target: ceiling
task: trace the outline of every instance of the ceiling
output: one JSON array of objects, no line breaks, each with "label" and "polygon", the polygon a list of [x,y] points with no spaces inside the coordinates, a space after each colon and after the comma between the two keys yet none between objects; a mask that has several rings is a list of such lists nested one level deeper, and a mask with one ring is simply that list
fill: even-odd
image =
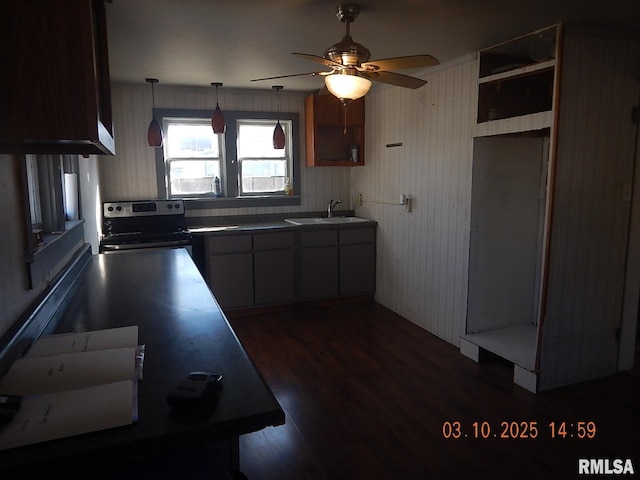
[{"label": "ceiling", "polygon": [[[144,83],[144,77],[157,77],[162,85],[209,86],[211,82],[222,82],[224,87],[269,89],[277,83],[289,90],[311,91],[323,87],[322,77],[302,76],[257,82],[250,79],[325,70],[323,66],[291,54],[297,52],[322,56],[327,48],[342,39],[346,26],[335,17],[336,0],[112,0],[106,4],[111,78],[113,82]],[[535,0],[362,0],[360,14],[351,27],[351,37],[371,50],[371,60],[405,55],[432,54],[442,63],[472,52],[559,22],[596,22],[617,28],[640,28],[640,2],[636,0]],[[407,74],[421,74],[411,71],[398,71]]]}]

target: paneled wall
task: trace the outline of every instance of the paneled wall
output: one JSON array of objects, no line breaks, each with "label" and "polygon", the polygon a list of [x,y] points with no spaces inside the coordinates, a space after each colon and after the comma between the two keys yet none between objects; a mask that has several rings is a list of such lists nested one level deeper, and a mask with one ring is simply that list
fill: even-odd
[{"label": "paneled wall", "polygon": [[[116,157],[102,157],[100,167],[101,188],[103,201],[163,198],[163,192],[157,192],[154,149],[147,145],[146,134],[151,117],[152,104],[150,87],[146,84],[136,85],[114,84],[113,89],[113,102],[116,146]],[[306,93],[282,90],[279,95],[280,110],[284,112],[298,112],[300,121],[299,152],[299,172],[301,176],[301,205],[297,207],[280,207],[203,210],[187,212],[189,216],[242,215],[246,214],[315,211],[324,210],[330,198],[340,198],[348,207],[349,191],[349,169],[337,167],[309,168],[304,166],[304,98]],[[215,109],[215,90],[211,87],[179,87],[163,86],[160,82],[155,89],[155,107],[162,108]],[[253,111],[275,111],[275,96],[273,90],[230,90],[223,87],[219,91],[219,103],[222,110]]]},{"label": "paneled wall", "polygon": [[[631,109],[637,105],[640,90],[638,82],[640,41],[636,38],[626,39],[568,30],[564,40],[557,152],[546,316],[542,325],[539,389],[545,389],[616,373],[621,348],[634,351],[634,336],[625,325],[634,323],[635,318],[623,318],[625,271],[637,271],[637,259],[627,257],[628,251],[631,196],[623,194],[633,183],[636,153],[637,125],[631,121]],[[637,305],[637,289],[628,300]],[[619,340],[621,323],[628,335]]]},{"label": "paneled wall", "polygon": [[[464,329],[466,315],[470,208],[472,141],[477,102],[476,81],[476,64],[470,59],[440,70],[426,77],[428,84],[417,90],[386,87],[373,89],[366,97],[366,167],[352,171],[354,194],[362,193],[365,201],[362,207],[356,207],[356,214],[379,221],[377,265],[377,301],[454,345],[458,345]],[[400,193],[412,196],[413,210],[410,214],[399,203]],[[386,147],[399,142],[402,146]],[[376,202],[397,202],[392,205]]]}]

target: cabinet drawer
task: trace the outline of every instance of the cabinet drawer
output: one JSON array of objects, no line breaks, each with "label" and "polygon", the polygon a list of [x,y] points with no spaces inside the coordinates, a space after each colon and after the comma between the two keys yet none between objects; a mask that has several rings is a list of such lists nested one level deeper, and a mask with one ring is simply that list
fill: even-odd
[{"label": "cabinet drawer", "polygon": [[316,246],[329,245],[336,245],[338,242],[338,230],[334,229],[335,230],[305,231],[301,232],[300,239],[300,243],[302,247]]},{"label": "cabinet drawer", "polygon": [[340,245],[348,244],[369,243],[375,243],[376,236],[375,235],[375,230],[372,226],[368,228],[354,228],[341,230],[339,231]]},{"label": "cabinet drawer", "polygon": [[236,235],[232,236],[214,236],[208,238],[208,254],[220,254],[236,252],[242,252],[251,251],[252,247],[251,235]]},{"label": "cabinet drawer", "polygon": [[281,232],[277,233],[256,234],[253,238],[254,250],[268,250],[289,248],[293,248],[294,244],[293,239],[293,232]]}]

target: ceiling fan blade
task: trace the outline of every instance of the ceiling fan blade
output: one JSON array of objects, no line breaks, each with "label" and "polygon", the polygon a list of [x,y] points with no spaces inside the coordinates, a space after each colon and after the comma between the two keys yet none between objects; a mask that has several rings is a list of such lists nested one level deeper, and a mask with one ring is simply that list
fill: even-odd
[{"label": "ceiling fan blade", "polygon": [[377,71],[382,71],[404,69],[429,67],[440,64],[438,60],[430,55],[418,55],[398,57],[371,61],[363,63],[362,67],[366,69],[373,69]]},{"label": "ceiling fan blade", "polygon": [[258,81],[269,80],[284,78],[309,75],[315,76],[318,75],[325,75],[333,72],[305,72],[307,73],[302,73],[286,75],[269,77],[255,79],[249,80],[252,82]]},{"label": "ceiling fan blade", "polygon": [[379,82],[402,87],[407,88],[416,89],[421,87],[427,83],[427,81],[418,78],[392,72],[380,71],[376,72],[361,72],[358,74],[371,80]]},{"label": "ceiling fan blade", "polygon": [[330,67],[342,68],[344,66],[339,63],[323,57],[311,54],[299,53],[294,52],[293,54],[324,65]]}]

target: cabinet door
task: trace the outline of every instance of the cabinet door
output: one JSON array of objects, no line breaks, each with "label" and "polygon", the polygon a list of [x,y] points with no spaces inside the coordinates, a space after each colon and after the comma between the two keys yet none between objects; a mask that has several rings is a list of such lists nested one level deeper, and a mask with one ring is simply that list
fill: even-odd
[{"label": "cabinet door", "polygon": [[210,286],[215,297],[222,308],[244,307],[253,305],[254,301],[253,274],[253,255],[250,253],[243,253],[223,255],[213,255],[209,257],[209,280]]},{"label": "cabinet door", "polygon": [[294,301],[294,253],[293,248],[287,249],[264,251],[255,251],[254,257],[255,301],[256,305],[283,303],[289,303]]},{"label": "cabinet door", "polygon": [[313,111],[314,123],[317,125],[323,125],[342,126],[346,123],[348,125],[364,125],[364,97],[353,101],[344,107],[338,99],[332,95],[313,95]]},{"label": "cabinet door", "polygon": [[106,29],[106,19],[103,0],[72,0],[45,2],[11,0],[3,2],[3,11],[0,17],[0,42],[7,47],[5,59],[8,67],[0,78],[0,91],[7,96],[0,104],[0,151],[8,153],[47,153],[114,154],[114,149]]},{"label": "cabinet door", "polygon": [[299,294],[301,299],[325,298],[337,296],[339,292],[338,253],[338,247],[337,246],[330,246],[307,248],[301,249],[300,266],[300,289]]},{"label": "cabinet door", "polygon": [[376,251],[374,242],[365,244],[347,245],[340,245],[340,295],[346,295],[371,294],[375,293],[375,289],[376,281],[375,277],[376,273],[375,263],[376,259]]}]

